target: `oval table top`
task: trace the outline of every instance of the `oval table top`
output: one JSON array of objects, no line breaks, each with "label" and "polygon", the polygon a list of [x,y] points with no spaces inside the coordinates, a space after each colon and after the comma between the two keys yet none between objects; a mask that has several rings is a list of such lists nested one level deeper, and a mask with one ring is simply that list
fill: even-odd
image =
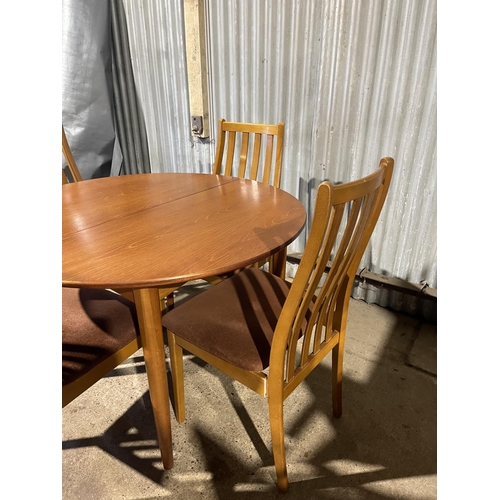
[{"label": "oval table top", "polygon": [[153,173],[101,178],[62,185],[62,286],[108,288],[142,288],[181,284],[194,279],[223,274],[249,265],[283,249],[298,236],[305,224],[306,214],[304,207],[295,197],[280,189],[258,182],[239,178],[206,174],[180,173]]}]

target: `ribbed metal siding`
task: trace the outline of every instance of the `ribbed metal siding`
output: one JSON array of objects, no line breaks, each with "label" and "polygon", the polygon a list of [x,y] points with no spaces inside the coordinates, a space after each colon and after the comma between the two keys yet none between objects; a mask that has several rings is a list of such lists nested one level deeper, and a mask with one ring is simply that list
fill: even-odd
[{"label": "ribbed metal siding", "polygon": [[[437,287],[436,245],[436,0],[317,0],[313,1],[299,0],[206,0],[211,102],[211,130],[215,131],[219,116],[234,121],[285,123],[282,188],[298,197],[306,207],[311,219],[318,185],[321,181],[346,182],[373,171],[383,155],[395,158],[395,174],[387,202],[362,263],[372,271],[414,282],[425,281]],[[182,1],[170,2],[126,0],[138,92],[144,99],[143,108],[147,126],[152,171],[209,171],[214,152],[214,137],[204,145],[190,137]],[[358,289],[355,296],[397,309],[413,310],[420,306],[412,299],[403,303],[401,295],[375,289]],[[294,252],[302,252],[308,228],[289,248]]]},{"label": "ribbed metal siding", "polygon": [[191,136],[190,117],[185,49],[183,1],[137,0],[123,0],[127,24],[134,77],[141,112],[146,128],[152,172],[199,172],[208,173],[210,169],[210,148],[207,144]]},{"label": "ribbed metal siding", "polygon": [[[284,121],[286,127],[282,187],[300,198],[312,215],[317,187],[321,181],[346,182],[371,172],[383,156],[394,156],[396,169],[388,200],[362,263],[372,271],[415,282],[425,281],[437,287],[436,252],[436,4],[435,0],[393,1],[296,1],[254,2],[210,0],[211,68],[214,83],[212,120],[222,116],[230,120],[265,122]],[[401,310],[419,307],[414,299],[404,301],[401,295],[378,290],[357,289],[356,296]],[[292,251],[302,251],[307,232],[290,246]]]}]

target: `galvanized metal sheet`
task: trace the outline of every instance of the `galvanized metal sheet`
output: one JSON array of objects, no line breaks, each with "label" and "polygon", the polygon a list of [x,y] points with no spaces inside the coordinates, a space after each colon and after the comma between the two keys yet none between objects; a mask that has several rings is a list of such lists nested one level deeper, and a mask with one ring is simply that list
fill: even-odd
[{"label": "galvanized metal sheet", "polygon": [[[219,116],[228,120],[267,123],[285,122],[282,188],[299,198],[307,208],[309,220],[312,216],[317,189],[321,181],[346,182],[373,171],[383,155],[395,158],[395,173],[387,201],[362,263],[371,271],[415,282],[426,281],[431,287],[437,288],[436,178],[436,0],[316,0],[278,0],[274,1],[206,0],[211,130],[215,133]],[[125,0],[135,80],[147,131],[152,171],[190,171],[210,172],[214,154],[215,136],[204,142],[191,137],[183,24],[182,2],[170,2]],[[395,308],[434,314],[436,309],[383,290],[357,288],[356,297]],[[308,227],[289,249],[294,252],[303,252]]]}]

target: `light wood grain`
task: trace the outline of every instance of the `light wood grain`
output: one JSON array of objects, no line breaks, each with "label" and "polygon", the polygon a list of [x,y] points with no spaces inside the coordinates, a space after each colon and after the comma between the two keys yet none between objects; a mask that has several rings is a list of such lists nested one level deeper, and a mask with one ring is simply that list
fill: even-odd
[{"label": "light wood grain", "polygon": [[167,470],[173,467],[173,455],[171,429],[170,413],[168,401],[169,397],[165,364],[165,354],[160,311],[158,303],[158,294],[157,289],[134,289],[134,299],[137,309],[139,325],[150,392],[151,401],[163,465]]},{"label": "light wood grain", "polygon": [[205,174],[143,174],[134,176],[97,179],[63,186],[62,248],[63,256],[63,286],[87,286],[118,289],[169,285],[224,273],[247,266],[285,248],[298,234],[304,225],[306,216],[303,206],[291,195],[274,187],[249,180]]}]

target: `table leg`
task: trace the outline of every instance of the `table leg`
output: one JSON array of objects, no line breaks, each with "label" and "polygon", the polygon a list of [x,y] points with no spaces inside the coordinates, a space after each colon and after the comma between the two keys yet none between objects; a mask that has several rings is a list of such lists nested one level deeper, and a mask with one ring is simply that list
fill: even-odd
[{"label": "table leg", "polygon": [[173,468],[173,456],[169,397],[167,379],[164,344],[158,290],[153,288],[134,290],[134,300],[136,305],[147,375],[154,418],[163,465],[166,470]]},{"label": "table leg", "polygon": [[286,248],[276,253],[271,256],[270,267],[270,272],[275,275],[281,277],[279,278],[285,279],[286,271],[286,262],[287,250]]}]

